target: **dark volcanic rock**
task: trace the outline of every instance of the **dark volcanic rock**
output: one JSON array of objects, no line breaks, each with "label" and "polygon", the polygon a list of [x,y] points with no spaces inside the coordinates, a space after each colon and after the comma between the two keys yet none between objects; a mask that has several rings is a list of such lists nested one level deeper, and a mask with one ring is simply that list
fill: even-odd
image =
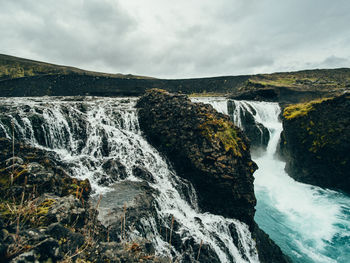
[{"label": "dark volcanic rock", "polygon": [[265,101],[278,101],[278,96],[277,92],[273,89],[268,89],[262,88],[262,89],[247,91],[240,94],[232,97],[232,99],[241,100],[246,100]]},{"label": "dark volcanic rock", "polygon": [[283,254],[281,250],[269,237],[263,230],[261,230],[257,224],[254,225],[254,229],[252,232],[252,236],[256,242],[256,246],[259,254],[259,260],[262,262],[272,263],[283,262],[287,262],[291,263],[291,261],[288,257]]},{"label": "dark volcanic rock", "polygon": [[167,156],[174,165],[179,175],[191,181],[197,190],[199,205],[202,210],[229,217],[237,218],[245,222],[249,225],[252,225],[255,210],[254,207],[256,203],[253,186],[253,173],[257,167],[250,157],[249,148],[249,143],[242,131],[231,123],[228,117],[215,111],[210,105],[193,103],[184,96],[171,94],[164,91],[151,90],[138,101],[140,126],[151,143]]},{"label": "dark volcanic rock", "polygon": [[293,105],[284,109],[283,122],[284,131],[281,136],[281,140],[280,151],[287,161],[286,170],[292,177],[299,181],[324,187],[340,189],[346,192],[350,193],[350,121],[350,94],[346,94],[329,100],[309,102],[305,104]]},{"label": "dark volcanic rock", "polygon": [[134,176],[144,180],[151,183],[155,183],[155,180],[152,174],[145,168],[141,166],[134,166],[132,170],[132,172]]}]

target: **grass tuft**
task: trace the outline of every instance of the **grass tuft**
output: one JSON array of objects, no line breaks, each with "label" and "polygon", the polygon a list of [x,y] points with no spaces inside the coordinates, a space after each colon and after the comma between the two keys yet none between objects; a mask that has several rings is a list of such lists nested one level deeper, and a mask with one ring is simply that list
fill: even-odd
[{"label": "grass tuft", "polygon": [[330,99],[331,98],[321,98],[323,99],[314,100],[306,103],[302,103],[291,105],[285,108],[283,114],[284,118],[288,120],[289,120],[300,117],[305,116],[311,111],[314,109],[314,105],[317,104],[318,104]]}]

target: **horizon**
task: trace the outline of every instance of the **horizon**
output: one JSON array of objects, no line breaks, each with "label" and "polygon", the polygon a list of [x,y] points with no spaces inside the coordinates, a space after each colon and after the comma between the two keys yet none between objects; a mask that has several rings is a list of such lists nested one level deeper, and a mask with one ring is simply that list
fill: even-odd
[{"label": "horizon", "polygon": [[246,76],[267,75],[273,74],[294,73],[307,71],[328,70],[334,70],[349,69],[350,71],[350,67],[327,68],[318,68],[304,69],[293,71],[286,71],[268,72],[264,72],[252,74],[228,75],[221,75],[197,77],[183,78],[184,77],[176,78],[156,78],[158,77],[143,75],[145,74],[138,75],[131,73],[115,72],[117,73],[110,72],[106,72],[93,70],[93,71],[69,65],[63,64],[55,64],[48,61],[40,61],[28,58],[20,57],[14,55],[4,54],[0,53],[0,57],[2,55],[20,59],[22,59],[34,62],[47,64],[60,67],[64,67],[73,68],[84,71],[101,74],[109,74],[113,75],[113,74],[117,75],[119,74],[124,76],[128,76],[128,75],[148,78],[152,79],[169,80],[179,80],[202,79],[219,78],[232,77]]}]

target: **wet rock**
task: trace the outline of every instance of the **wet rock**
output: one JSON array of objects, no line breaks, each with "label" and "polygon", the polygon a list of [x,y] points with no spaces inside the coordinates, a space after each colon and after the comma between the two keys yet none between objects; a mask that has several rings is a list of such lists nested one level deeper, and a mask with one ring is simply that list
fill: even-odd
[{"label": "wet rock", "polygon": [[84,236],[82,234],[73,232],[69,229],[65,227],[60,223],[54,223],[50,225],[49,225],[45,231],[46,234],[58,240],[61,240],[61,249],[65,251],[73,251],[79,248],[80,247],[84,244],[85,240]]},{"label": "wet rock", "polygon": [[292,262],[288,257],[283,254],[280,248],[276,245],[274,241],[270,239],[268,235],[262,230],[261,230],[257,224],[254,225],[254,229],[252,232],[252,236],[255,241],[256,241],[256,245],[259,255],[259,260],[262,262],[269,262],[273,263],[282,262],[290,263]]},{"label": "wet rock", "polygon": [[121,240],[121,222],[126,215],[126,231],[132,231],[133,229],[138,231],[140,235],[146,237],[149,233],[144,229],[141,221],[149,218],[153,218],[157,216],[156,207],[156,203],[154,197],[155,191],[145,182],[139,182],[124,181],[116,183],[113,187],[113,190],[105,194],[99,205],[99,210],[100,214],[99,218],[104,225],[110,229],[111,237],[114,240]]},{"label": "wet rock", "polygon": [[155,183],[155,180],[152,174],[143,167],[139,166],[134,166],[132,170],[133,175],[136,177],[144,180],[151,183]]},{"label": "wet rock", "polygon": [[117,159],[110,159],[103,163],[102,167],[107,175],[114,181],[116,181],[119,179],[125,179],[127,176],[126,167]]}]

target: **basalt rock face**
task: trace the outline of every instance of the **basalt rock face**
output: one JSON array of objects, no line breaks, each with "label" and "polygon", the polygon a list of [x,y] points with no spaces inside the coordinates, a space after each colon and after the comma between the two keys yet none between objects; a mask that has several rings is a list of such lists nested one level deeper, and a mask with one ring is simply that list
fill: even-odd
[{"label": "basalt rock face", "polygon": [[290,106],[284,109],[283,118],[283,125],[284,131],[281,136],[281,143],[280,147],[282,155],[286,158],[287,162],[286,169],[291,176],[299,181],[324,187],[339,189],[344,191],[350,193],[350,121],[350,94],[345,94],[332,99],[309,102],[309,103]]},{"label": "basalt rock face", "polygon": [[191,181],[197,190],[199,205],[202,210],[228,217],[240,219],[248,224],[252,225],[255,210],[254,207],[256,203],[253,186],[253,173],[257,167],[250,157],[249,143],[242,131],[231,123],[228,117],[215,111],[210,105],[193,103],[185,96],[171,94],[161,90],[151,90],[138,101],[140,125],[150,142],[169,158],[179,175]]}]

